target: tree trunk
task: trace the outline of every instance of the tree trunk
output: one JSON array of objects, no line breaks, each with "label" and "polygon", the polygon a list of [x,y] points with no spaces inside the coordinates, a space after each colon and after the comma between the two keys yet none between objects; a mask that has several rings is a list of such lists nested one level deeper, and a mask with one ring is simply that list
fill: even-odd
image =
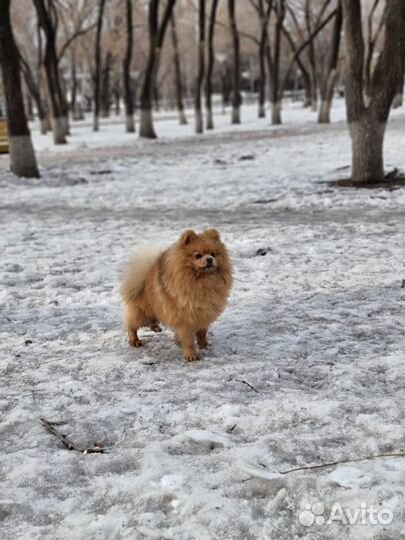
[{"label": "tree trunk", "polygon": [[360,184],[382,182],[384,178],[383,155],[383,145],[385,129],[393,99],[399,84],[404,75],[405,39],[405,2],[401,0],[392,0],[386,3],[384,17],[385,24],[384,43],[369,84],[369,104],[366,105],[364,95],[364,42],[361,23],[362,19],[360,0],[342,0],[346,65],[346,89],[345,96],[346,100],[347,116],[352,143],[352,182]]},{"label": "tree trunk", "polygon": [[266,53],[268,65],[268,70],[270,74],[269,81],[269,94],[271,110],[271,125],[279,125],[282,123],[281,114],[281,102],[279,99],[279,64],[271,60],[271,55],[269,47],[266,47]]},{"label": "tree trunk", "polygon": [[71,77],[71,90],[70,107],[71,117],[74,122],[79,119],[77,108],[77,88],[78,86],[76,72],[76,56],[73,48],[70,56],[71,70],[70,69]]},{"label": "tree trunk", "polygon": [[228,7],[233,49],[233,68],[232,79],[233,83],[232,102],[232,124],[238,124],[241,122],[240,117],[240,106],[241,102],[240,87],[240,48],[239,35],[236,22],[235,9],[235,0],[228,0]]},{"label": "tree trunk", "polygon": [[179,117],[179,124],[183,125],[187,124],[187,120],[184,109],[183,98],[183,94],[182,77],[181,70],[180,57],[178,45],[178,38],[176,20],[174,10],[171,17],[171,32],[173,52],[174,76],[176,99],[177,108]]},{"label": "tree trunk", "polygon": [[329,73],[326,85],[325,95],[322,97],[318,117],[318,123],[330,123],[330,114],[335,86],[337,77],[337,70],[335,69]]},{"label": "tree trunk", "polygon": [[123,62],[123,79],[124,97],[126,120],[126,132],[131,133],[135,132],[134,110],[133,99],[133,91],[131,81],[131,74],[130,76],[132,58],[133,44],[133,32],[132,9],[132,0],[126,0],[126,25],[127,35],[125,55]]},{"label": "tree trunk", "polygon": [[45,117],[44,118],[40,118],[40,131],[41,135],[46,135],[48,132],[50,126],[49,125],[48,120],[45,115]]},{"label": "tree trunk", "polygon": [[117,86],[113,89],[114,107],[114,111],[116,116],[119,116],[121,113],[121,97],[120,90],[118,86]]},{"label": "tree trunk", "polygon": [[371,113],[365,113],[363,118],[357,122],[353,122],[349,124],[350,135],[352,142],[352,179],[357,183],[369,183],[380,182],[384,180],[383,151],[383,145],[385,129],[386,125],[371,117]]},{"label": "tree trunk", "polygon": [[212,0],[209,20],[208,41],[208,57],[205,87],[206,122],[206,129],[209,130],[214,128],[212,104],[212,78],[215,60],[214,47],[214,39],[216,15],[218,4],[218,0]]},{"label": "tree trunk", "polygon": [[48,89],[48,95],[50,104],[52,119],[52,125],[54,144],[66,144],[67,124],[67,119],[63,117],[66,114],[58,65],[58,59],[56,51],[56,40],[57,14],[55,6],[51,4],[47,8],[43,0],[34,0],[35,7],[40,25],[45,33],[46,39],[44,63]]},{"label": "tree trunk", "polygon": [[19,57],[21,71],[24,77],[26,85],[34,101],[37,108],[40,125],[40,130],[41,134],[46,134],[48,129],[47,128],[45,107],[40,93],[40,87],[36,82],[30,66],[20,54]]},{"label": "tree trunk", "polygon": [[21,83],[19,54],[15,42],[11,26],[10,11],[10,0],[0,0],[0,10],[1,14],[0,23],[0,60],[4,91],[7,110],[7,121],[9,138],[10,154],[10,167],[12,172],[18,176],[23,177],[39,177],[39,173],[27,121],[25,114]]},{"label": "tree trunk", "polygon": [[265,118],[266,114],[265,102],[266,98],[266,82],[265,59],[265,48],[266,46],[267,32],[265,28],[261,33],[260,43],[258,51],[259,61],[259,77],[258,100],[258,118]]},{"label": "tree trunk", "polygon": [[95,56],[94,81],[94,92],[93,131],[99,131],[100,102],[100,88],[101,66],[101,36],[102,30],[104,9],[106,0],[99,0],[96,33],[95,47],[94,52]]},{"label": "tree trunk", "polygon": [[275,25],[274,40],[274,54],[272,58],[271,50],[270,37],[269,35],[266,42],[266,52],[269,75],[269,89],[271,109],[271,125],[278,125],[282,123],[281,116],[281,103],[283,87],[280,84],[280,66],[282,38],[282,31],[285,14],[285,2],[282,0],[276,5],[276,12],[277,20]]},{"label": "tree trunk", "polygon": [[156,134],[153,125],[152,106],[156,86],[157,72],[159,65],[160,52],[162,48],[166,31],[176,0],[167,0],[164,12],[160,26],[158,22],[158,16],[159,0],[149,0],[148,18],[149,38],[149,54],[142,87],[140,101],[141,110],[140,127],[139,137],[152,138],[156,138]]},{"label": "tree trunk", "polygon": [[111,96],[110,80],[110,76],[112,60],[112,56],[111,51],[108,51],[101,69],[101,77],[100,100],[100,115],[102,118],[106,118],[110,116]]},{"label": "tree trunk", "polygon": [[156,135],[153,124],[152,109],[152,105],[154,86],[154,81],[157,43],[158,21],[158,14],[159,0],[149,0],[149,7],[148,19],[149,27],[149,55],[144,77],[140,100],[141,113],[140,120],[140,131],[139,136],[147,138],[156,138]]},{"label": "tree trunk", "polygon": [[195,132],[198,134],[203,133],[204,128],[203,124],[202,107],[202,86],[204,78],[205,60],[204,56],[205,50],[205,0],[199,0],[198,6],[198,69],[196,81],[195,96]]},{"label": "tree trunk", "polygon": [[[310,83],[309,92],[311,110],[315,112],[317,109],[317,75],[316,71],[315,48],[315,41],[311,40],[307,48],[308,54],[308,58],[310,79]],[[309,36],[312,34],[311,9],[311,0],[306,0],[305,5],[305,16],[306,28]]]},{"label": "tree trunk", "polygon": [[221,71],[221,86],[222,108],[222,114],[226,114],[226,108],[230,103],[230,91],[231,87],[230,78],[229,68],[226,60]]},{"label": "tree trunk", "polygon": [[[254,4],[259,17],[260,27],[260,38],[258,42],[258,57],[259,71],[258,94],[258,117],[263,119],[266,115],[266,109],[265,105],[266,99],[266,49],[269,37],[268,34],[268,27],[273,7],[273,2],[268,0],[266,9],[265,10],[264,0],[258,0],[257,4]],[[271,64],[271,59],[269,65]],[[270,47],[269,52],[270,54]]]},{"label": "tree trunk", "polygon": [[341,37],[342,23],[342,6],[340,0],[339,0],[337,12],[334,21],[332,33],[330,55],[326,81],[321,87],[321,105],[319,110],[318,123],[330,123],[330,113],[333,97],[337,76],[337,70]]}]

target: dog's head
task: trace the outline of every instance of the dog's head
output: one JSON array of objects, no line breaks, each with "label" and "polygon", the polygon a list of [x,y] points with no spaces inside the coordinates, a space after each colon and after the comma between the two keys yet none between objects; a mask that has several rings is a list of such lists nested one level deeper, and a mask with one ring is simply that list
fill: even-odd
[{"label": "dog's head", "polygon": [[226,249],[220,238],[219,232],[215,229],[209,229],[198,235],[194,230],[186,230],[181,236],[178,242],[179,248],[186,259],[187,266],[191,267],[199,274],[209,274],[218,271],[226,262],[228,258]]}]

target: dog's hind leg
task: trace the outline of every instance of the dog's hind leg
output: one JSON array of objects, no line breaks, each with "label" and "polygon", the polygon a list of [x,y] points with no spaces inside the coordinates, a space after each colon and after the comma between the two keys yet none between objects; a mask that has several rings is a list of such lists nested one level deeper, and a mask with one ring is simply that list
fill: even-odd
[{"label": "dog's hind leg", "polygon": [[203,349],[208,347],[209,345],[210,347],[210,343],[208,340],[207,335],[208,329],[202,329],[198,331],[197,331],[196,335],[199,348]]},{"label": "dog's hind leg", "polygon": [[127,327],[128,335],[128,340],[130,345],[137,348],[143,346],[142,342],[139,338],[137,333],[139,328],[147,325],[147,320],[143,311],[139,307],[132,305],[127,304],[125,308],[124,317],[124,321]]}]

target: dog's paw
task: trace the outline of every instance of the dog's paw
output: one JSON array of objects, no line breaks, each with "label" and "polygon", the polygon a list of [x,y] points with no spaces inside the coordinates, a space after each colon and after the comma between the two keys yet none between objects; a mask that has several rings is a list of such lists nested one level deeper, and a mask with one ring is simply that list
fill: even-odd
[{"label": "dog's paw", "polygon": [[188,351],[184,353],[184,357],[187,362],[190,362],[198,360],[199,358],[197,351],[193,350],[195,351]]},{"label": "dog's paw", "polygon": [[137,348],[143,347],[143,343],[139,338],[137,339],[129,339],[129,343],[132,347]]},{"label": "dog's paw", "polygon": [[201,349],[205,349],[211,346],[211,342],[210,342],[207,340],[203,341],[199,341],[198,344],[199,348]]}]

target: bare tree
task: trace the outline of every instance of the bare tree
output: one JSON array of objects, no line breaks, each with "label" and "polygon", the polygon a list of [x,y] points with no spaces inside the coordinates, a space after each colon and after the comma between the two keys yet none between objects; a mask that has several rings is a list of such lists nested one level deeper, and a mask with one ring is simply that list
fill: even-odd
[{"label": "bare tree", "polygon": [[399,84],[404,74],[405,40],[405,2],[401,0],[392,0],[386,2],[384,15],[385,29],[383,46],[370,80],[369,86],[368,99],[365,99],[364,90],[365,83],[364,77],[365,50],[362,26],[362,13],[360,0],[342,0],[344,37],[346,60],[346,71],[345,69],[347,119],[352,142],[352,181],[359,184],[380,182],[384,180],[383,147],[384,136],[391,105]]},{"label": "bare tree", "polygon": [[[305,87],[310,90],[311,84],[310,74],[301,58],[302,53],[315,38],[336,15],[337,13],[337,8],[329,13],[321,22],[318,17],[317,25],[312,30],[311,34],[299,45],[296,44],[289,30],[284,25],[282,30],[293,52],[293,55],[288,64],[285,70],[284,76],[281,85],[281,89],[284,89],[292,68],[295,62],[301,70],[304,80]],[[326,0],[324,6],[328,4],[330,0]]]},{"label": "bare tree", "polygon": [[[316,112],[317,108],[317,86],[318,84],[316,66],[315,39],[314,39],[309,42],[307,49],[308,62],[309,66],[310,82],[310,89],[309,87],[311,109]],[[304,10],[305,18],[305,24],[308,36],[312,33],[313,29],[312,24],[312,0],[305,0],[305,6]],[[327,5],[328,1],[323,5]]]},{"label": "bare tree", "polygon": [[198,7],[198,65],[195,89],[195,133],[203,133],[204,127],[202,113],[202,87],[204,79],[205,61],[205,0],[199,0]]},{"label": "bare tree", "polygon": [[215,58],[214,49],[214,39],[216,15],[218,6],[218,0],[212,0],[209,18],[208,39],[208,48],[207,69],[205,85],[205,94],[206,116],[206,126],[207,130],[214,129],[212,103],[212,78],[214,67]]},{"label": "bare tree", "polygon": [[144,76],[143,84],[141,92],[141,107],[140,130],[140,136],[147,138],[156,138],[156,135],[153,124],[152,111],[152,103],[154,88],[155,69],[157,45],[158,23],[158,18],[159,0],[149,0],[148,17],[149,41],[149,54]]},{"label": "bare tree", "polygon": [[179,117],[179,124],[183,125],[187,124],[187,120],[184,109],[183,96],[183,88],[181,66],[180,59],[180,55],[178,43],[178,39],[177,26],[175,13],[173,10],[171,17],[171,33],[173,53],[174,75],[175,88],[177,108]]},{"label": "bare tree", "polygon": [[156,83],[156,77],[159,64],[161,50],[163,46],[166,31],[176,0],[167,0],[160,25],[159,22],[159,0],[149,0],[148,17],[149,43],[149,53],[141,93],[141,108],[140,129],[139,136],[147,138],[156,138],[156,134],[153,126],[152,105],[153,97],[157,88]]},{"label": "bare tree", "polygon": [[66,105],[63,94],[58,65],[58,57],[56,47],[58,20],[56,5],[51,2],[45,4],[45,0],[34,0],[39,23],[46,37],[46,41],[44,59],[44,64],[47,81],[49,102],[51,107],[53,136],[55,144],[65,144],[68,130],[68,125]]},{"label": "bare tree", "polygon": [[11,171],[18,176],[25,177],[39,177],[39,173],[24,108],[24,104],[21,86],[20,65],[19,55],[12,30],[10,15],[10,0],[0,0],[0,10],[1,14],[0,23],[0,60],[3,84],[7,109],[7,120],[9,137],[10,155],[10,163]]},{"label": "bare tree", "polygon": [[40,82],[35,80],[35,76],[33,70],[28,62],[24,58],[20,53],[20,68],[24,77],[25,82],[29,92],[35,103],[37,109],[38,115],[40,122],[40,126],[41,134],[46,134],[48,130],[48,127],[46,119],[46,107],[43,100],[40,89]]},{"label": "bare tree", "polygon": [[132,0],[126,0],[126,43],[125,54],[123,62],[123,80],[124,96],[126,119],[126,132],[131,133],[135,132],[134,112],[133,97],[133,93],[131,79],[131,67],[133,47],[133,31]]},{"label": "bare tree", "polygon": [[232,76],[233,85],[232,92],[232,124],[240,124],[240,107],[241,103],[240,84],[240,43],[236,20],[235,9],[235,0],[228,0],[228,9],[232,42],[233,53]]},{"label": "bare tree", "polygon": [[265,102],[266,98],[266,45],[269,38],[268,32],[268,28],[273,6],[273,0],[267,0],[266,9],[264,5],[264,0],[258,0],[257,5],[253,3],[257,10],[260,21],[260,36],[258,52],[259,60],[259,81],[258,104],[258,118],[264,118],[266,114]]},{"label": "bare tree", "polygon": [[113,61],[113,56],[111,50],[107,50],[104,60],[102,63],[100,81],[100,117],[106,118],[110,116],[111,84],[111,73]]},{"label": "bare tree", "polygon": [[268,65],[269,79],[269,90],[271,109],[271,123],[274,125],[281,124],[281,104],[283,89],[283,85],[280,86],[280,64],[282,40],[282,32],[286,10],[285,5],[285,0],[275,0],[274,10],[276,15],[276,19],[274,31],[274,39],[272,44],[269,36],[266,41],[266,56]]},{"label": "bare tree", "polygon": [[95,44],[94,51],[94,59],[95,63],[94,70],[94,103],[93,126],[94,132],[99,130],[100,102],[100,95],[101,63],[101,37],[105,4],[105,0],[99,0],[98,9],[96,32]]},{"label": "bare tree", "polygon": [[318,117],[318,123],[330,123],[330,113],[333,97],[337,76],[337,71],[341,38],[342,22],[342,10],[341,1],[339,0],[336,16],[335,15],[331,39],[328,67],[325,80],[321,81],[320,89],[321,95],[321,104]]},{"label": "bare tree", "polygon": [[380,16],[376,31],[374,33],[373,22],[376,11],[380,4],[380,0],[374,0],[367,18],[367,35],[364,67],[365,87],[365,91],[366,95],[369,95],[371,83],[373,59],[377,42],[380,36],[384,26],[384,17]]}]

